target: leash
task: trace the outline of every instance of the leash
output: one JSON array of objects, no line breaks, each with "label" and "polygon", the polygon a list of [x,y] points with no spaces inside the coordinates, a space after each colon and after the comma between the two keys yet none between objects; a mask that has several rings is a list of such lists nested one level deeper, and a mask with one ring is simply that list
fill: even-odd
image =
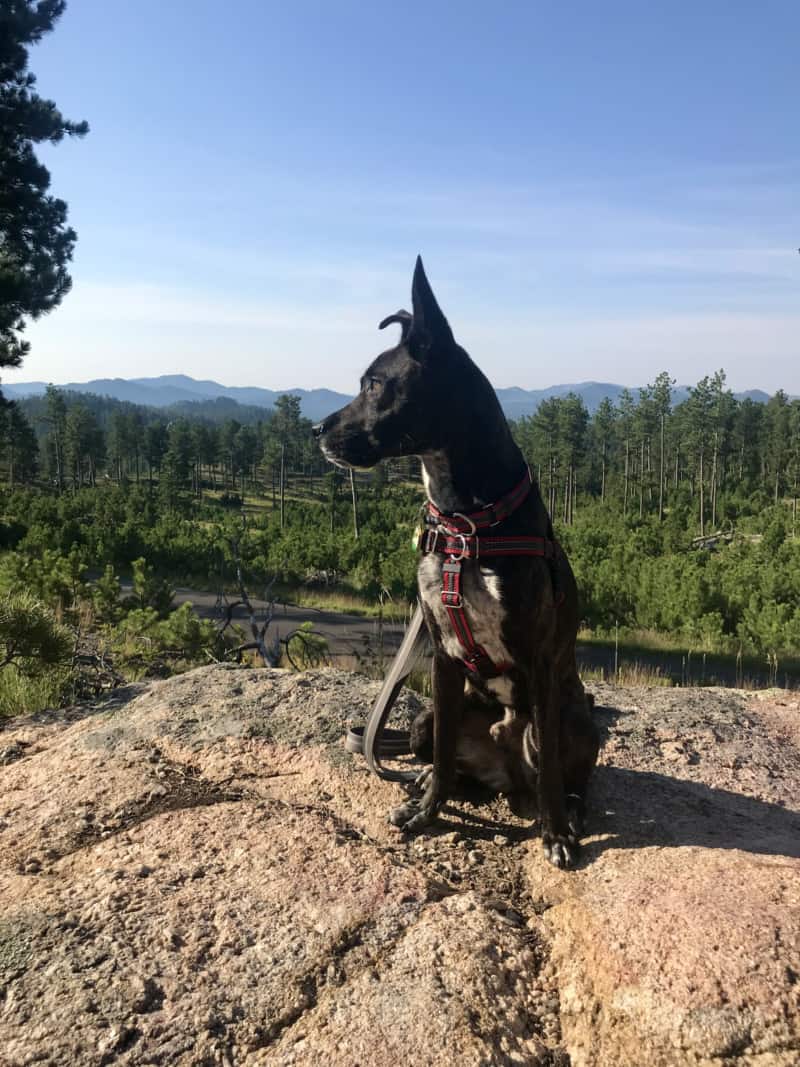
[{"label": "leash", "polygon": [[410,754],[410,736],[407,730],[386,730],[385,725],[395,701],[405,681],[429,643],[422,609],[418,604],[399,648],[364,727],[354,727],[349,730],[344,744],[348,751],[363,754],[369,769],[379,777],[391,781],[415,781],[419,771],[394,771],[383,767],[380,759]]}]

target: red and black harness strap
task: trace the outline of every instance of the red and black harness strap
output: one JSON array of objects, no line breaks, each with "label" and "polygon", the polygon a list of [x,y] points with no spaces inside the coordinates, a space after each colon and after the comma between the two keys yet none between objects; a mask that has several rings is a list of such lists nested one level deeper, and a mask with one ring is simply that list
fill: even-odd
[{"label": "red and black harness strap", "polygon": [[472,533],[481,529],[496,526],[507,518],[519,507],[529,494],[532,484],[530,470],[526,468],[524,475],[509,493],[496,502],[468,515],[442,513],[430,500],[427,505],[428,522],[439,524],[453,534],[464,533]]},{"label": "red and black harness strap", "polygon": [[441,513],[430,501],[427,506],[426,522],[428,526],[419,536],[418,547],[423,554],[432,553],[443,555],[441,598],[456,636],[464,651],[463,661],[467,669],[485,678],[498,677],[510,669],[511,663],[495,663],[473,635],[463,603],[461,584],[462,560],[476,560],[487,557],[539,557],[553,562],[557,553],[557,544],[553,540],[532,536],[482,536],[477,531],[497,526],[514,512],[526,498],[531,486],[531,474],[527,470],[524,478],[500,501],[468,515]]}]

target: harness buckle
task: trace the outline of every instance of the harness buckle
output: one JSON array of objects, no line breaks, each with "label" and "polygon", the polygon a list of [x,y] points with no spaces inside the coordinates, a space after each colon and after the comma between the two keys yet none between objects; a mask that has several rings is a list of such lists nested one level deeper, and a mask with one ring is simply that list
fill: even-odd
[{"label": "harness buckle", "polygon": [[463,606],[463,600],[460,592],[442,590],[441,596],[443,605],[450,608],[461,609]]},{"label": "harness buckle", "polygon": [[447,560],[442,566],[443,586],[441,592],[441,600],[443,605],[449,608],[462,609],[463,601],[460,588],[461,563],[456,560]]},{"label": "harness buckle", "polygon": [[440,534],[438,528],[428,528],[423,532],[420,546],[423,554],[436,552],[437,547]]}]

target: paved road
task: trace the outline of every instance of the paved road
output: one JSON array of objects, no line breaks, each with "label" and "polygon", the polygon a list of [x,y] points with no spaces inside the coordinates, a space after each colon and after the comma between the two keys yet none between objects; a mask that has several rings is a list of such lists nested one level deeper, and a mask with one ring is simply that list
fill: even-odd
[{"label": "paved road", "polygon": [[[330,657],[334,663],[350,666],[353,657],[367,657],[378,663],[382,642],[384,659],[388,659],[395,653],[402,639],[404,624],[384,622],[382,636],[378,620],[374,618],[277,604],[270,632],[283,638],[305,622],[311,622],[313,629],[327,638]],[[652,669],[658,669],[675,684],[715,684],[736,686],[739,681],[733,657],[708,656],[706,663],[697,652],[689,662],[679,653],[648,652],[642,651],[630,653],[620,649],[619,666],[636,663]],[[614,649],[610,646],[578,643],[577,656],[580,669],[602,670],[609,680],[614,677]],[[219,618],[216,595],[179,587],[175,594],[176,605],[189,600],[202,617]],[[745,667],[744,676],[749,685],[757,688],[775,684],[766,670]],[[800,685],[800,676],[793,672],[780,671],[776,684],[796,688]],[[239,606],[234,613],[235,620],[247,624],[246,611]],[[264,611],[267,602],[255,600],[253,606]]]},{"label": "paved road", "polygon": [[[378,654],[381,641],[381,628],[378,619],[365,616],[350,615],[276,603],[269,634],[283,638],[304,623],[310,622],[315,632],[322,634],[327,639],[330,653],[334,658],[368,654]],[[180,587],[175,590],[175,604],[190,602],[201,617],[220,619],[220,614],[216,595]],[[392,656],[401,642],[404,629],[402,624],[384,621],[382,629],[383,648],[386,656]],[[245,608],[240,606],[233,610],[234,621],[247,625],[249,616]],[[267,609],[268,603],[254,598],[252,605],[260,613]]]}]

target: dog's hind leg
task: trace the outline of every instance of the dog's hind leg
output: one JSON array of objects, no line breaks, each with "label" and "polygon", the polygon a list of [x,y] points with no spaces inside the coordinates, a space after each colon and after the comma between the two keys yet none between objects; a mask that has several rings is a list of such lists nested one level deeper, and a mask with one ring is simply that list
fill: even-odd
[{"label": "dog's hind leg", "polygon": [[390,821],[404,831],[415,832],[432,823],[449,796],[452,789],[455,773],[458,736],[464,701],[464,676],[460,664],[439,653],[433,659],[432,680],[434,713],[433,748],[433,772],[426,777],[422,795],[418,798],[413,798],[390,813]]},{"label": "dog's hind leg", "polygon": [[534,708],[535,737],[538,760],[538,802],[542,833],[543,850],[547,859],[557,868],[568,868],[575,864],[578,851],[578,838],[568,822],[565,800],[564,781],[559,750],[561,708],[560,703],[561,691],[552,661],[542,658],[536,666],[536,698]]},{"label": "dog's hind leg", "polygon": [[570,830],[577,839],[582,833],[585,814],[586,794],[589,779],[596,764],[600,741],[598,729],[592,718],[590,700],[585,696],[562,706],[559,737],[559,747],[566,801],[567,817]]}]

